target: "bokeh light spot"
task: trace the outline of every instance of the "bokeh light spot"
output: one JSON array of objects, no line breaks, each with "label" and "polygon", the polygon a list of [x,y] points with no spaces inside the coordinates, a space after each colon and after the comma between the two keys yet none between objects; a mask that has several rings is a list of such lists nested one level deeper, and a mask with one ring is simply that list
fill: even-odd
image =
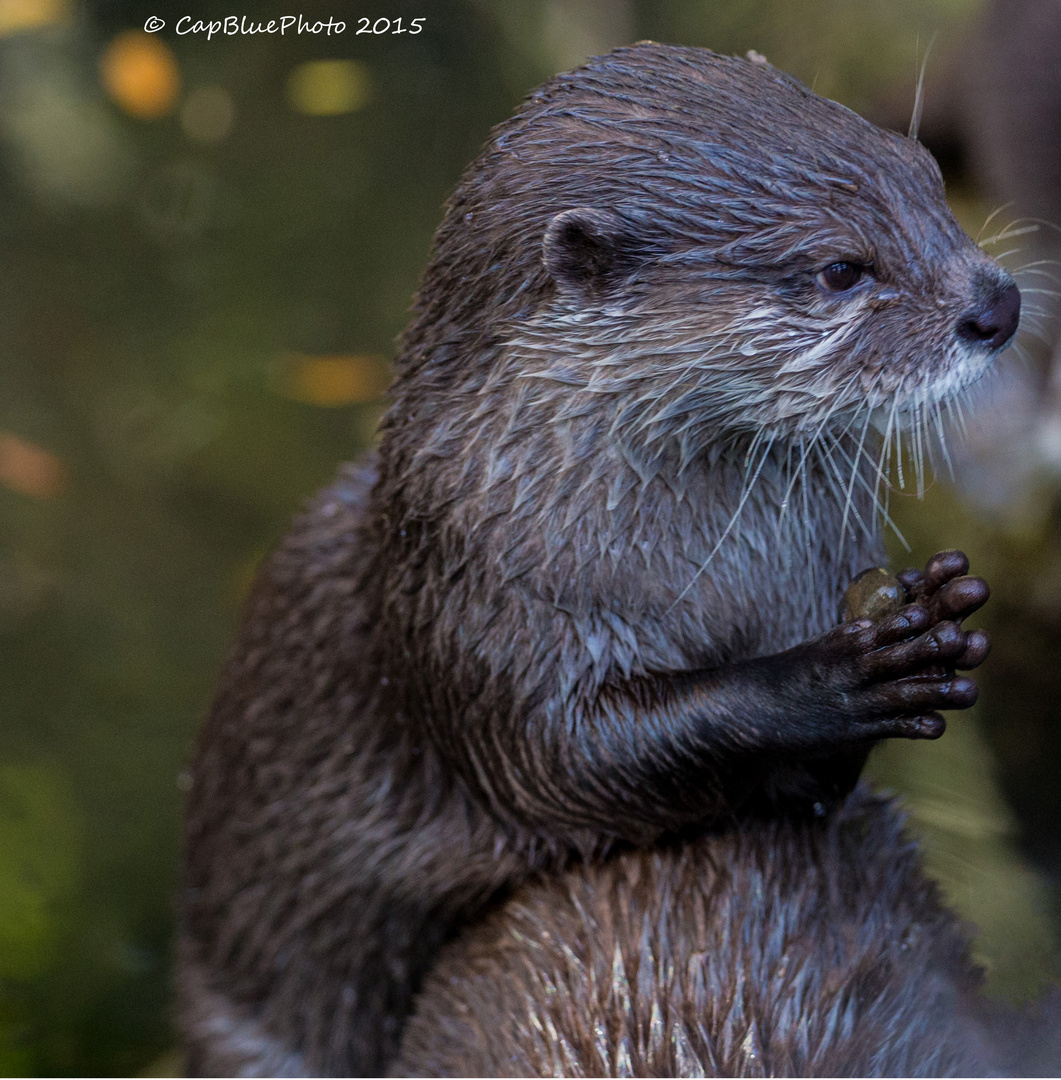
[{"label": "bokeh light spot", "polygon": [[313,356],[300,354],[293,354],[283,358],[278,367],[277,388],[282,395],[290,399],[318,406],[333,407],[368,402],[380,396],[389,384],[389,375],[381,357],[374,355]]},{"label": "bokeh light spot", "polygon": [[186,135],[197,142],[206,143],[216,143],[222,141],[231,131],[235,115],[235,109],[231,96],[224,88],[217,86],[204,86],[193,90],[188,96],[180,111],[180,123]]},{"label": "bokeh light spot", "polygon": [[69,0],[0,0],[0,37],[6,36],[19,32],[59,24],[67,21],[73,5]]},{"label": "bokeh light spot", "polygon": [[369,99],[371,92],[371,80],[367,66],[352,60],[318,60],[301,64],[292,71],[288,83],[288,98],[292,108],[301,113],[314,116],[337,115],[353,112],[363,107]]},{"label": "bokeh light spot", "polygon": [[63,462],[55,455],[34,444],[7,432],[0,432],[0,483],[17,492],[33,497],[47,499],[60,495],[66,487],[67,471]]},{"label": "bokeh light spot", "polygon": [[180,89],[180,75],[176,58],[168,46],[157,37],[138,30],[123,32],[107,46],[100,60],[100,72],[103,85],[112,100],[129,114],[141,119],[154,119],[170,113],[174,108]]}]

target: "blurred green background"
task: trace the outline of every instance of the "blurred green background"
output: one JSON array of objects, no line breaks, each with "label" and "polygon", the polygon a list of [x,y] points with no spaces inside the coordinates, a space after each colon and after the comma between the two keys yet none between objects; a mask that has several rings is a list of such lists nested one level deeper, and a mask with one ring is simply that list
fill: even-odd
[{"label": "blurred green background", "polygon": [[[886,119],[897,101],[908,116],[927,40],[945,56],[977,14],[975,0],[432,0],[358,4],[301,0],[305,20],[345,19],[343,34],[178,36],[175,22],[230,16],[232,5],[0,0],[0,1074],[161,1074],[179,1067],[170,1020],[170,957],[182,768],[256,565],[303,499],[372,439],[397,335],[448,191],[495,124],[541,79],[615,45],[650,38],[742,53],[752,47],[827,95]],[[977,715],[957,717],[940,743],[885,746],[872,764],[878,779],[906,795],[932,867],[963,914],[982,928],[978,946],[994,992],[1017,998],[1035,992],[1057,969],[1061,743],[1057,734],[1061,585],[1057,484],[1047,476],[1017,508],[984,510],[941,481],[924,500],[898,499],[912,554],[895,547],[896,562],[919,562],[940,546],[965,546],[996,591],[984,619],[998,637]],[[947,176],[966,225],[975,232],[994,205],[954,160]],[[422,33],[355,34],[362,19],[424,20]],[[237,12],[260,22],[289,10],[267,1]],[[151,37],[140,30],[150,15],[169,24]]]}]

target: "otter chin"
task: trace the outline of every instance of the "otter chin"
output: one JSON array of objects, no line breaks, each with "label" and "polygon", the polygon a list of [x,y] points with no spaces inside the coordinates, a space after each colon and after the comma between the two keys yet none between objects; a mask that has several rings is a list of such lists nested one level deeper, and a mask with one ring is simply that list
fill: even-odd
[{"label": "otter chin", "polygon": [[[945,725],[939,711],[972,705],[988,637],[961,624],[989,595],[956,551],[900,575],[906,603],[885,617],[836,624],[838,601],[859,571],[883,563],[877,498],[899,438],[911,428],[919,463],[925,434],[953,398],[981,376],[1018,328],[1020,297],[1010,277],[962,232],[945,203],[939,169],[917,141],[878,129],[762,61],[644,42],[549,80],[495,131],[449,200],[401,345],[378,449],[314,500],[261,571],[190,768],[181,913],[178,1007],[195,1075],[377,1075],[394,1063],[415,995],[445,942],[483,922],[518,887],[655,853],[766,822],[829,822],[844,810],[870,747],[881,738],[937,738]],[[804,852],[830,882],[836,844],[798,840],[774,916],[815,901],[794,883]],[[665,963],[696,963],[677,940],[658,944]],[[964,959],[938,972],[960,997]],[[940,907],[941,950],[960,933]],[[891,836],[892,809],[874,804],[879,831]]]}]

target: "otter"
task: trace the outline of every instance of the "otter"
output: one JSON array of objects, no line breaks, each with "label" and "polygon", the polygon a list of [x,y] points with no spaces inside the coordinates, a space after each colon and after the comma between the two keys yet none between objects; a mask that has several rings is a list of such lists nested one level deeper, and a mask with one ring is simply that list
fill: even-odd
[{"label": "otter", "polygon": [[916,141],[880,130],[759,59],[642,42],[546,82],[492,136],[449,200],[401,347],[377,450],[315,499],[261,571],[189,770],[178,952],[178,1009],[193,1075],[376,1075],[393,1063],[414,995],[444,944],[529,878],[763,816],[829,815],[854,785],[869,749],[880,738],[936,738],[944,731],[939,710],[968,707],[988,639],[960,624],[989,591],[950,554],[907,578],[911,602],[886,619],[834,624],[846,583],[883,558],[876,511],[899,430],[922,427],[988,368],[1018,327],[1020,296],[1009,276],[966,237],[947,208],[937,165]]}]

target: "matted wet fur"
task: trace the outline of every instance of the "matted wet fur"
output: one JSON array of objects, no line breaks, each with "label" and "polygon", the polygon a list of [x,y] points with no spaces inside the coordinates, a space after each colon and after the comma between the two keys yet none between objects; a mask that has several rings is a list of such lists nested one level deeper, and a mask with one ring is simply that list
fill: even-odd
[{"label": "matted wet fur", "polygon": [[450,199],[402,346],[378,453],[317,498],[261,572],[191,767],[180,912],[179,1009],[193,1074],[378,1074],[395,1055],[413,996],[443,942],[531,873],[560,871],[573,857],[595,859],[617,842],[646,848],[681,831],[754,814],[824,812],[852,787],[873,740],[940,735],[939,709],[970,705],[976,686],[954,670],[979,664],[988,642],[959,624],[988,591],[951,557],[908,579],[912,604],[884,622],[834,626],[839,595],[857,571],[882,560],[874,506],[901,428],[911,430],[917,471],[922,472],[925,428],[963,387],[978,378],[1015,329],[1020,298],[1008,277],[963,234],[945,205],[938,168],[918,143],[878,129],[764,63],[648,43],[615,52],[548,82],[497,130]]},{"label": "matted wet fur", "polygon": [[393,1076],[938,1076],[991,1074],[1006,1064],[979,998],[979,972],[968,963],[964,932],[922,873],[915,843],[903,835],[896,807],[860,789],[829,817],[760,822],[649,853],[631,852],[600,865],[575,867],[558,880],[532,883],[441,955],[419,998]]}]

